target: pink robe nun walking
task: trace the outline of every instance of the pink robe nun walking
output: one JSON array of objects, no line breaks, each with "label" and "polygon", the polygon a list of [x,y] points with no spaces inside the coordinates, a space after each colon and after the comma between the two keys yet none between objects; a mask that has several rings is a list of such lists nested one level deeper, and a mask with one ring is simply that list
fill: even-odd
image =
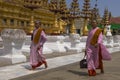
[{"label": "pink robe nun walking", "polygon": [[90,44],[92,38],[94,35],[94,34],[98,28],[98,27],[95,28],[90,30],[88,36],[86,44],[86,56],[88,67],[87,65],[88,71],[93,70],[95,73],[96,74],[95,70],[100,67],[98,66],[102,64],[99,64],[99,59],[100,57],[99,52],[101,52],[102,61],[103,60],[111,60],[111,56],[104,45],[103,44],[103,38],[102,31],[100,34],[98,38],[97,44],[100,46],[96,47],[92,45],[91,46],[91,42]]},{"label": "pink robe nun walking", "polygon": [[[44,31],[42,29],[40,36],[40,38],[37,44],[33,44],[35,43],[32,41],[30,49],[30,63],[32,67],[32,69],[36,69],[34,68],[41,66],[39,65],[45,64],[45,67],[47,67],[47,64],[45,58],[43,54],[43,46],[47,39],[46,40],[46,35]],[[39,29],[35,29],[33,32],[32,38],[34,39],[35,36],[38,30]],[[39,48],[38,50],[38,46],[42,46]]]}]

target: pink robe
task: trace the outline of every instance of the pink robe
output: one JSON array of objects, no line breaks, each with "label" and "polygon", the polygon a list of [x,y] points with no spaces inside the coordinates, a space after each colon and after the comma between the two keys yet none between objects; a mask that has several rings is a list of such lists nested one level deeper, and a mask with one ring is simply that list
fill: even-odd
[{"label": "pink robe", "polygon": [[98,28],[97,26],[95,29],[90,30],[88,36],[86,44],[86,52],[87,54],[86,59],[87,57],[88,70],[96,70],[94,69],[98,68],[99,64],[99,48],[101,48],[102,59],[105,60],[110,60],[111,58],[111,56],[104,45],[103,44],[103,37],[101,32],[100,35],[99,35],[97,43],[98,43],[100,47],[95,48],[94,46],[90,44],[91,40],[94,35],[94,34]]},{"label": "pink robe", "polygon": [[[44,55],[43,57],[43,51],[42,53],[43,49],[43,46],[46,41],[46,36],[44,31],[42,29],[40,36],[40,38],[38,44],[35,45],[33,41],[32,41],[30,49],[30,63],[33,67],[37,67],[41,65],[40,64],[44,63],[45,59]],[[33,39],[36,33],[37,33],[38,29],[35,29],[33,32]],[[38,50],[37,51],[38,46],[40,46],[42,47]]]}]

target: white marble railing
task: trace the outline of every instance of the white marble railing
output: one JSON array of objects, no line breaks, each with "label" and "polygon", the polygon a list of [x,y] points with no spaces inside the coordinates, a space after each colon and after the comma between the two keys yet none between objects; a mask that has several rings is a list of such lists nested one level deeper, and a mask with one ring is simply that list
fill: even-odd
[{"label": "white marble railing", "polygon": [[[46,53],[59,52],[57,53],[62,52],[70,51],[77,52],[81,52],[82,50],[85,46],[83,46],[87,43],[85,42],[87,37],[86,38],[85,36],[83,41],[82,37],[79,36],[79,34],[72,34],[69,36],[47,36],[47,41],[44,45],[43,49],[43,53],[48,54]],[[29,51],[30,39],[30,35],[28,40],[28,38],[27,36],[27,41],[24,42],[28,42],[24,44],[28,44],[24,46],[23,49],[24,53],[26,50],[29,54],[30,49]],[[28,43],[29,41],[29,45]]]},{"label": "white marble railing", "polygon": [[[77,34],[72,35],[74,34],[69,35],[71,36],[47,36],[47,40],[48,39],[44,46],[43,51],[43,52],[47,54],[47,53],[58,52],[63,52],[70,51],[81,52],[81,50],[85,48],[85,47],[87,36],[78,37],[80,36]],[[104,43],[108,48],[115,47],[115,45],[119,45],[120,43],[120,38],[119,40],[119,35],[117,35],[117,38],[115,38],[116,36],[114,37],[115,39],[115,40],[118,39],[117,42],[119,42],[119,43],[117,43],[113,40],[113,36],[109,37],[104,36],[103,41]],[[30,38],[29,36],[29,40],[30,42]]]},{"label": "white marble railing", "polygon": [[120,35],[116,35],[112,36],[107,36],[105,37],[104,35],[104,39],[102,40],[104,40],[104,44],[109,48],[114,47],[120,47]]},{"label": "white marble railing", "polygon": [[[47,54],[55,52],[57,53],[62,52],[73,52],[78,53],[83,51],[81,50],[84,50],[86,42],[87,36],[83,36],[81,37],[77,34],[71,34],[68,36],[47,36],[47,42],[44,44],[43,51],[44,54]],[[29,49],[31,42],[31,36],[28,36],[26,37],[27,36],[23,33],[25,32],[20,32],[16,30],[13,31],[11,30],[7,31],[4,31],[6,32],[2,33],[3,43],[4,45],[3,54],[8,55],[6,54],[17,55],[19,54],[22,55],[22,52],[25,52],[28,56],[30,52],[30,47]],[[115,35],[117,36],[105,37],[105,35],[103,40],[105,45],[109,48],[115,47],[119,47],[120,45],[120,35]],[[25,46],[24,44],[24,40],[26,41],[25,42]],[[24,36],[22,36],[23,34]],[[25,40],[26,39],[25,38],[27,39]]]}]

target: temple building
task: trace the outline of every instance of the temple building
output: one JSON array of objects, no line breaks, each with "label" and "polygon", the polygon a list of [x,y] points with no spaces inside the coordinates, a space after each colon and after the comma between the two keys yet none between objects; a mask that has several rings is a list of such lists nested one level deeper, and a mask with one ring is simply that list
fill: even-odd
[{"label": "temple building", "polygon": [[[4,29],[5,28],[20,29],[24,29],[27,34],[30,34],[32,30],[31,29],[31,16],[34,16],[34,21],[36,20],[40,20],[42,24],[41,25],[46,31],[48,34],[51,33],[51,27],[53,26],[54,22],[54,13],[50,12],[48,9],[48,0],[37,0],[33,2],[32,2],[33,0],[0,0],[0,31]],[[30,7],[34,8],[32,9],[28,8],[25,6],[29,4],[29,3],[37,5],[40,5],[36,7],[39,7],[36,9],[34,5]]]},{"label": "temple building", "polygon": [[[97,0],[96,1],[95,7],[92,9],[91,10],[90,4],[90,0],[84,0],[84,4],[83,9],[80,10],[78,0],[72,0],[70,7],[70,8],[67,7],[66,0],[0,0],[0,31],[6,28],[11,29],[23,29],[27,34],[31,34],[33,30],[34,26],[34,21],[36,20],[40,20],[41,22],[41,26],[45,31],[48,35],[55,34],[61,34],[66,33],[64,34],[77,33],[83,35],[87,35],[88,29],[87,31],[88,22],[90,22],[89,20],[95,19],[96,17],[99,23],[100,24],[104,25],[108,24],[110,19],[108,18],[110,17],[109,13],[107,9],[105,9],[103,18],[101,18],[99,14],[99,10],[97,7]],[[92,14],[91,16],[91,11],[93,12]],[[110,23],[112,23],[111,21]]]},{"label": "temple building", "polygon": [[120,17],[113,17],[110,19],[111,27],[113,35],[118,34],[120,35]]},{"label": "temple building", "polygon": [[[66,0],[58,0],[56,3],[56,0],[49,0],[51,1],[45,0],[0,0],[0,31],[6,28],[15,29],[23,29],[27,34],[31,34],[34,27],[34,21],[36,20],[40,20],[41,22],[41,27],[45,30],[47,34],[53,34],[57,32],[57,34],[65,33],[69,34],[71,30],[72,31],[75,31],[71,29],[75,29],[76,31],[76,32],[80,33],[80,30],[82,26],[83,22],[81,19],[77,20],[75,20],[75,25],[77,26],[77,30],[76,28],[69,27],[72,25],[69,21],[69,19],[73,19],[69,16],[69,9],[67,7]],[[75,2],[76,4],[76,0],[73,0],[73,4]],[[78,9],[79,5],[78,7],[79,4],[77,3]],[[59,5],[59,9],[58,6],[55,5]],[[80,23],[77,23],[78,22]]]}]

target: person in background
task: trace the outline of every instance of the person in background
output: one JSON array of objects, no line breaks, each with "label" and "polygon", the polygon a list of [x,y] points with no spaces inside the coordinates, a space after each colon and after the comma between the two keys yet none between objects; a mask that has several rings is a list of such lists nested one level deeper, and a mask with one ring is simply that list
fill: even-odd
[{"label": "person in background", "polygon": [[46,69],[48,67],[47,64],[46,60],[43,54],[43,46],[46,41],[47,40],[46,35],[43,29],[40,27],[41,23],[40,21],[35,21],[35,29],[33,31],[31,38],[30,54],[30,63],[32,67],[32,71],[33,70],[42,65],[43,63],[45,66]]},{"label": "person in background", "polygon": [[86,50],[85,54],[86,54],[87,63],[87,67],[89,76],[95,76],[96,74],[96,69],[100,69],[100,72],[103,73],[104,73],[103,63],[102,60],[111,60],[111,56],[104,45],[103,44],[103,40],[102,29],[98,28],[97,25],[97,21],[95,20],[94,19],[91,23],[92,28],[91,29],[88,34],[87,40],[86,43],[86,49],[84,50]]}]

